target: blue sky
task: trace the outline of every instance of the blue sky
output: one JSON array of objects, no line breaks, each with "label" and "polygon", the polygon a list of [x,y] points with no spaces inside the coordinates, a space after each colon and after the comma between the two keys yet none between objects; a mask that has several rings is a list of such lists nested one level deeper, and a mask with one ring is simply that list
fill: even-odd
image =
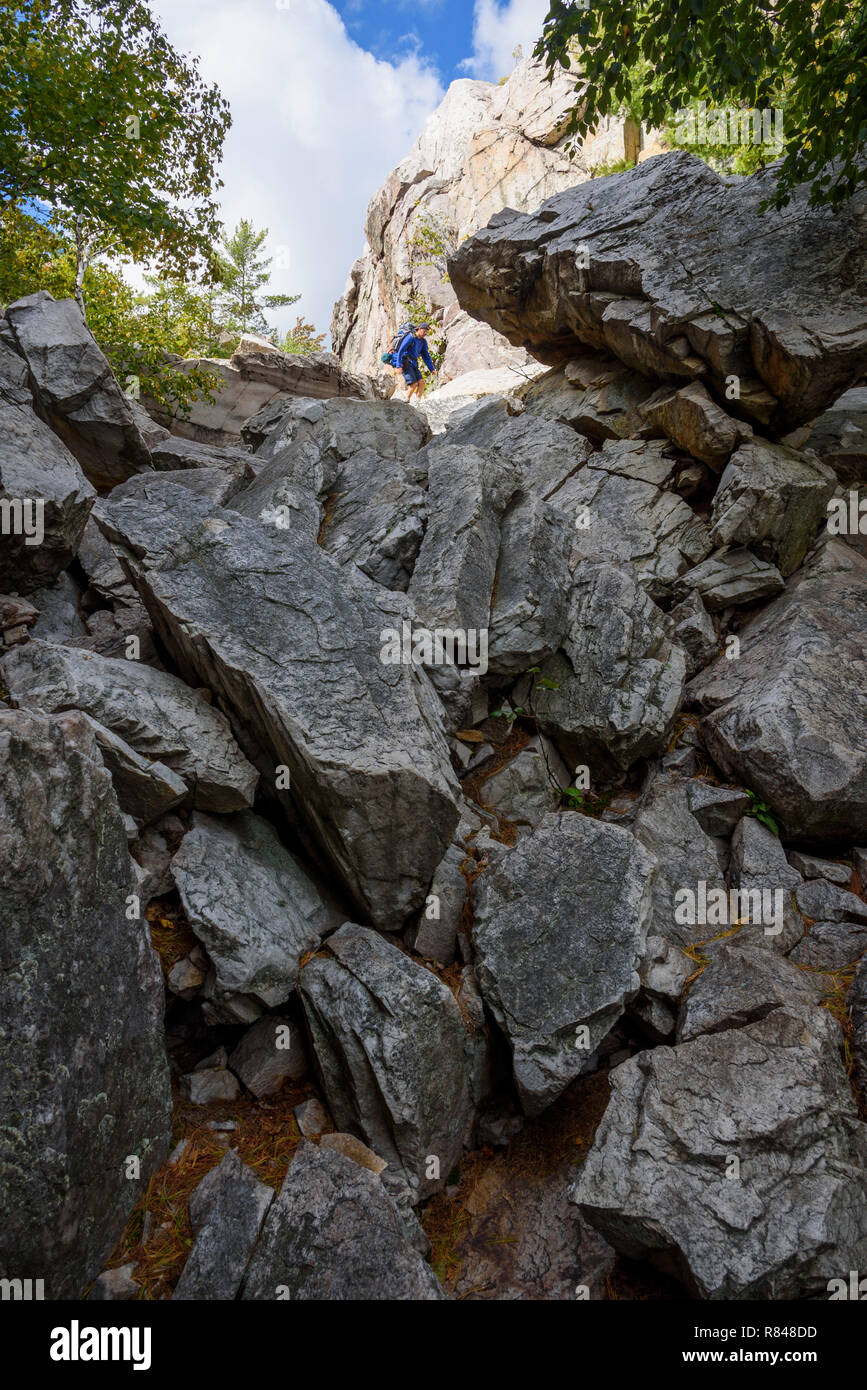
[{"label": "blue sky", "polygon": [[548,10],[548,0],[149,0],[173,46],[199,56],[202,76],[217,83],[232,108],[233,124],[224,149],[221,198],[224,221],[231,229],[242,216],[269,230],[268,248],[275,257],[272,290],[303,295],[298,306],[274,316],[281,329],[289,326],[299,311],[327,333],[334,300],[342,293],[350,267],[364,248],[363,224],[367,205],[387,175],[406,156],[452,80],[469,77],[493,82],[512,69],[516,42],[529,54]]}]

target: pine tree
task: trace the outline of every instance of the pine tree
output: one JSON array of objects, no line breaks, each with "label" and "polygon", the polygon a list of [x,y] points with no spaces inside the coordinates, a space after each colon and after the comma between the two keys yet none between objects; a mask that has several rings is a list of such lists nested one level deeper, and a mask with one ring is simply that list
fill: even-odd
[{"label": "pine tree", "polygon": [[267,334],[269,330],[263,311],[293,304],[300,300],[300,295],[262,294],[263,288],[271,281],[269,267],[273,258],[265,258],[258,254],[268,234],[267,228],[257,232],[250,220],[241,219],[230,237],[224,239],[223,248],[228,259],[228,266],[222,299],[224,316],[228,327],[240,333],[251,332]]}]

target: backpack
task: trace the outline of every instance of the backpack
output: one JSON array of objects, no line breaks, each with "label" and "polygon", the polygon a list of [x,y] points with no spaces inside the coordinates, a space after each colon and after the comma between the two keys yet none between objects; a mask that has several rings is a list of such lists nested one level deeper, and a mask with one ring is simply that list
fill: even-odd
[{"label": "backpack", "polygon": [[396,334],[392,337],[389,350],[382,354],[381,360],[395,367],[399,366],[399,350],[408,336],[416,334],[416,326],[408,322],[401,325]]}]

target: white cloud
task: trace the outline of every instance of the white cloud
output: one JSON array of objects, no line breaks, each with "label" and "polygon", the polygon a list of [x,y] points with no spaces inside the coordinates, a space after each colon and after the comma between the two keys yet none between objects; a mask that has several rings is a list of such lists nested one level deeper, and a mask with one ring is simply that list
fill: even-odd
[{"label": "white cloud", "polygon": [[515,65],[514,51],[517,45],[521,46],[524,57],[529,57],[537,40],[541,36],[544,22],[550,7],[548,0],[475,0],[473,39],[473,54],[460,65],[474,77],[490,81],[497,81],[511,71]]},{"label": "white cloud", "polygon": [[351,39],[338,12],[325,0],[254,0],[156,0],[153,6],[173,47],[200,56],[202,77],[217,83],[232,108],[233,124],[224,147],[221,197],[224,220],[229,229],[243,216],[270,230],[268,249],[289,248],[289,268],[273,268],[272,291],[303,294],[300,303],[273,316],[285,329],[299,311],[327,333],[334,301],[342,291],[351,264],[363,248],[363,220],[368,201],[393,167],[406,155],[443,94],[438,74],[414,51],[388,62],[376,58]]}]

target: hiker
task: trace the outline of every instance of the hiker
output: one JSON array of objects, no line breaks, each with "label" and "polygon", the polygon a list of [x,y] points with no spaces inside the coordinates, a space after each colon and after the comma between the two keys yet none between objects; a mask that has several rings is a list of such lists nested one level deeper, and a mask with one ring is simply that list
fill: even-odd
[{"label": "hiker", "polygon": [[401,371],[408,388],[407,401],[412,400],[414,395],[420,399],[424,393],[425,382],[419,367],[419,357],[425,363],[430,373],[434,373],[435,369],[429,351],[426,340],[431,325],[423,322],[404,336],[394,354],[394,364],[396,369]]}]

